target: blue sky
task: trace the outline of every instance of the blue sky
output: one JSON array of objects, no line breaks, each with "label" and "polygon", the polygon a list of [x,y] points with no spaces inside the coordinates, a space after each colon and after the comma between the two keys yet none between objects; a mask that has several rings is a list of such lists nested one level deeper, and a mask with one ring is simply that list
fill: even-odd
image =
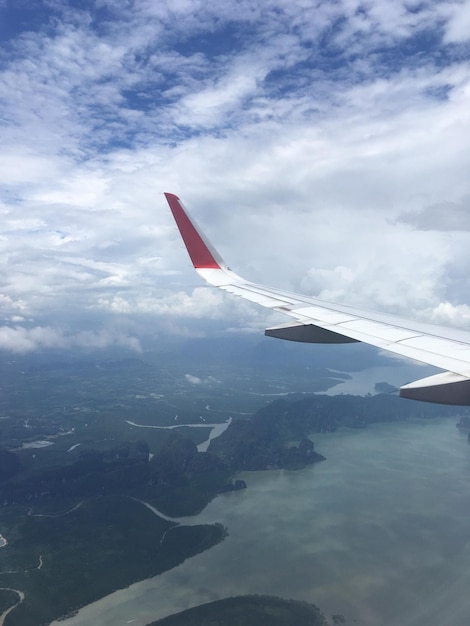
[{"label": "blue sky", "polygon": [[254,331],[280,320],[203,286],[190,267],[161,193],[168,190],[180,195],[232,267],[253,280],[363,306],[447,324],[469,326],[470,148],[470,2],[465,2],[255,1],[209,3],[194,0],[134,1],[0,0],[0,119],[2,139],[0,158],[0,265],[0,347],[22,353],[41,347],[107,346],[114,343],[139,350],[144,337]]}]

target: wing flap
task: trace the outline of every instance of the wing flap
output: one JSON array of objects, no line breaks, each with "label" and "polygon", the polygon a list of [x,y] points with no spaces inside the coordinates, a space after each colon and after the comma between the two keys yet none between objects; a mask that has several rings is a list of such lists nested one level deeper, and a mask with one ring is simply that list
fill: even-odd
[{"label": "wing flap", "polygon": [[324,329],[318,326],[311,324],[295,323],[293,324],[290,323],[266,329],[264,335],[285,340],[308,343],[327,343],[331,344],[346,343],[353,343],[355,340],[330,330]]},{"label": "wing flap", "polygon": [[404,386],[400,390],[400,396],[405,398],[443,404],[459,405],[466,406],[470,404],[470,379],[460,375],[449,372],[444,372],[439,374],[419,380]]}]

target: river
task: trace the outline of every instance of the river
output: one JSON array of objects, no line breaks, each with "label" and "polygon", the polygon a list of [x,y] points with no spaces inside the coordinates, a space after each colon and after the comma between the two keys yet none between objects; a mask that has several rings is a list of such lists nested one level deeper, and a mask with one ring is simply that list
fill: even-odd
[{"label": "river", "polygon": [[249,489],[219,496],[196,518],[200,522],[222,522],[229,528],[229,537],[216,547],[187,561],[175,569],[117,592],[81,610],[77,616],[59,623],[63,626],[143,624],[190,606],[236,594],[265,593],[314,602],[328,615],[341,612],[349,624],[355,623],[359,626],[467,626],[470,622],[470,524],[470,450],[466,437],[455,426],[456,419],[374,425],[362,431],[348,430],[315,437],[317,450],[327,456],[327,461],[298,472],[278,471],[243,474]]}]

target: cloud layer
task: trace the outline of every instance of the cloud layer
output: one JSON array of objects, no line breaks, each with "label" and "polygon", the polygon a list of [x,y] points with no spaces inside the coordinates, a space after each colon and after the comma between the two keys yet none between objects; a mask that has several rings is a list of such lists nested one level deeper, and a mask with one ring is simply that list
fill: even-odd
[{"label": "cloud layer", "polygon": [[[224,321],[226,328],[262,328],[267,314],[201,287],[188,262],[165,205],[163,190],[180,194],[232,267],[248,278],[347,302],[447,323],[467,323],[468,281],[468,199],[470,195],[470,2],[363,2],[351,0],[319,4],[281,0],[204,3],[197,0],[81,3],[59,0],[0,7],[0,123],[3,129],[0,162],[1,267],[0,306],[3,346],[17,351],[26,345],[48,345],[47,333],[66,345],[81,333],[80,313],[138,320],[126,337],[136,343],[142,328],[161,327],[163,332],[201,332],[200,319]],[[74,328],[59,325],[73,311]],[[104,328],[95,328],[97,344]]]}]

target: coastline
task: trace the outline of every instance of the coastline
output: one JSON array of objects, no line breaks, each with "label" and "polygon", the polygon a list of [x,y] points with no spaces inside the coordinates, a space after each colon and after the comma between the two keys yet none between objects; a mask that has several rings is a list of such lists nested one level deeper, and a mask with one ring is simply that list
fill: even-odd
[{"label": "coastline", "polygon": [[18,596],[19,598],[18,602],[7,609],[1,614],[0,615],[0,626],[3,626],[5,620],[8,614],[11,612],[24,601],[25,595],[22,591],[15,589],[9,588],[5,588],[1,587],[0,590],[9,591],[15,592]]},{"label": "coastline", "polygon": [[[466,504],[470,499],[470,478],[467,460],[468,446],[452,419],[443,418],[394,424],[374,424],[365,431],[342,430],[320,436],[319,446],[332,462],[309,467],[299,472],[280,470],[244,473],[251,487],[247,490],[218,496],[197,518],[198,523],[209,523],[217,519],[228,527],[229,535],[224,542],[169,571],[116,592],[80,610],[77,615],[53,626],[85,626],[93,622],[108,626],[130,623],[143,626],[178,611],[216,599],[248,593],[268,594],[313,602],[325,613],[339,613],[366,626],[392,626],[396,624],[440,626],[450,614],[454,616],[453,626],[466,626],[470,620],[470,607],[461,591],[470,581],[462,542],[466,534]],[[445,471],[435,458],[449,458]]]},{"label": "coastline", "polygon": [[139,424],[129,420],[125,420],[128,425],[139,428],[143,428],[167,430],[172,430],[182,428],[211,428],[208,439],[198,445],[197,448],[199,452],[203,452],[207,451],[211,441],[221,435],[229,427],[232,422],[232,416],[226,421],[221,423],[179,424],[164,426]]}]

